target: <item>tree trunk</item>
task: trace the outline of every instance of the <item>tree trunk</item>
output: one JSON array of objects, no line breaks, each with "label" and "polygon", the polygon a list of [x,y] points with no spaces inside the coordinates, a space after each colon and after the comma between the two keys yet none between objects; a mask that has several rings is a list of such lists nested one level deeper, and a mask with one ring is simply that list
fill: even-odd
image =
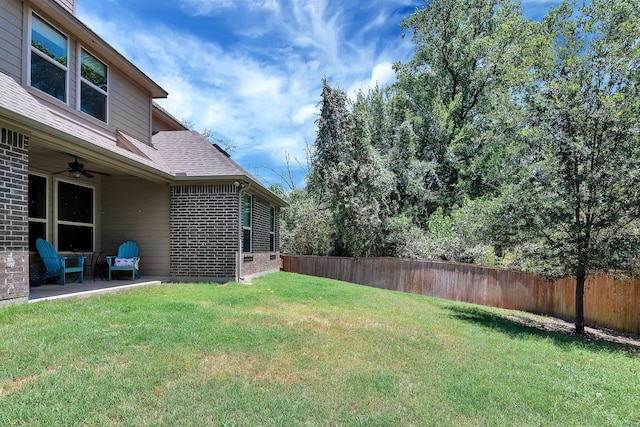
[{"label": "tree trunk", "polygon": [[576,276],[575,306],[575,333],[583,335],[584,333],[584,292],[586,277],[586,272],[579,272]]}]

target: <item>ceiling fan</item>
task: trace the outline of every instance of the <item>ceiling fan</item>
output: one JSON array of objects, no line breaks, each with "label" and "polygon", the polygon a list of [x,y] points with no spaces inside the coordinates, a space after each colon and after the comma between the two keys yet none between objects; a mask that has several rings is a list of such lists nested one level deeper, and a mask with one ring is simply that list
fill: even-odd
[{"label": "ceiling fan", "polygon": [[68,172],[72,177],[77,178],[84,176],[88,178],[93,178],[95,175],[92,174],[98,174],[106,176],[111,176],[110,174],[102,172],[84,169],[84,164],[78,162],[78,157],[74,155],[74,162],[68,162],[69,168],[61,171],[55,172],[54,175],[57,174]]}]

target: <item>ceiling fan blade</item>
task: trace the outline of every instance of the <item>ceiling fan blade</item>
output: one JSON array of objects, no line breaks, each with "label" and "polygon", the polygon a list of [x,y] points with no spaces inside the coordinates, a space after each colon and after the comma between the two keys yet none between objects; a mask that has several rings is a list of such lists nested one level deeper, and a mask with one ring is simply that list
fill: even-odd
[{"label": "ceiling fan blade", "polygon": [[52,173],[52,175],[59,174],[67,172],[71,172],[71,170],[67,170],[69,169],[65,170],[64,170]]},{"label": "ceiling fan blade", "polygon": [[86,170],[84,171],[89,172],[93,174],[97,174],[105,176],[111,176],[111,174],[103,172],[91,170]]},{"label": "ceiling fan blade", "polygon": [[81,170],[82,175],[83,175],[88,178],[92,178],[95,176],[91,174],[90,171],[85,170]]}]

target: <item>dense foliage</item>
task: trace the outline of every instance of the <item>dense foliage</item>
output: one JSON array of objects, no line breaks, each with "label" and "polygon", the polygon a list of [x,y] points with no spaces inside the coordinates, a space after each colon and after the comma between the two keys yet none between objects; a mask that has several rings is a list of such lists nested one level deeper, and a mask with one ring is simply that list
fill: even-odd
[{"label": "dense foliage", "polygon": [[640,6],[637,2],[593,0],[584,5],[566,1],[537,23],[524,18],[519,3],[509,0],[434,0],[402,22],[412,34],[416,52],[409,62],[395,64],[397,82],[390,87],[375,88],[350,100],[344,92],[324,82],[316,142],[312,147],[307,188],[295,190],[291,195],[293,215],[284,217],[284,252],[326,254],[361,257],[382,255],[432,258],[520,268],[554,276],[576,276],[576,329],[582,331],[582,298],[585,278],[597,269],[638,269],[640,258]]}]

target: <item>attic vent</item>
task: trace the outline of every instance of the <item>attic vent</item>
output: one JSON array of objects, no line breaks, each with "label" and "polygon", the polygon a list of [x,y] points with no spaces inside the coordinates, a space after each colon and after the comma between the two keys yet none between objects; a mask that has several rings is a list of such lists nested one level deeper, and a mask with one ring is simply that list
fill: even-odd
[{"label": "attic vent", "polygon": [[29,137],[25,135],[19,133],[2,127],[1,132],[1,141],[3,144],[7,144],[13,147],[21,149],[26,149],[29,141]]},{"label": "attic vent", "polygon": [[230,158],[230,155],[222,148],[216,143],[213,143],[213,146],[216,148],[223,154],[227,157]]}]

